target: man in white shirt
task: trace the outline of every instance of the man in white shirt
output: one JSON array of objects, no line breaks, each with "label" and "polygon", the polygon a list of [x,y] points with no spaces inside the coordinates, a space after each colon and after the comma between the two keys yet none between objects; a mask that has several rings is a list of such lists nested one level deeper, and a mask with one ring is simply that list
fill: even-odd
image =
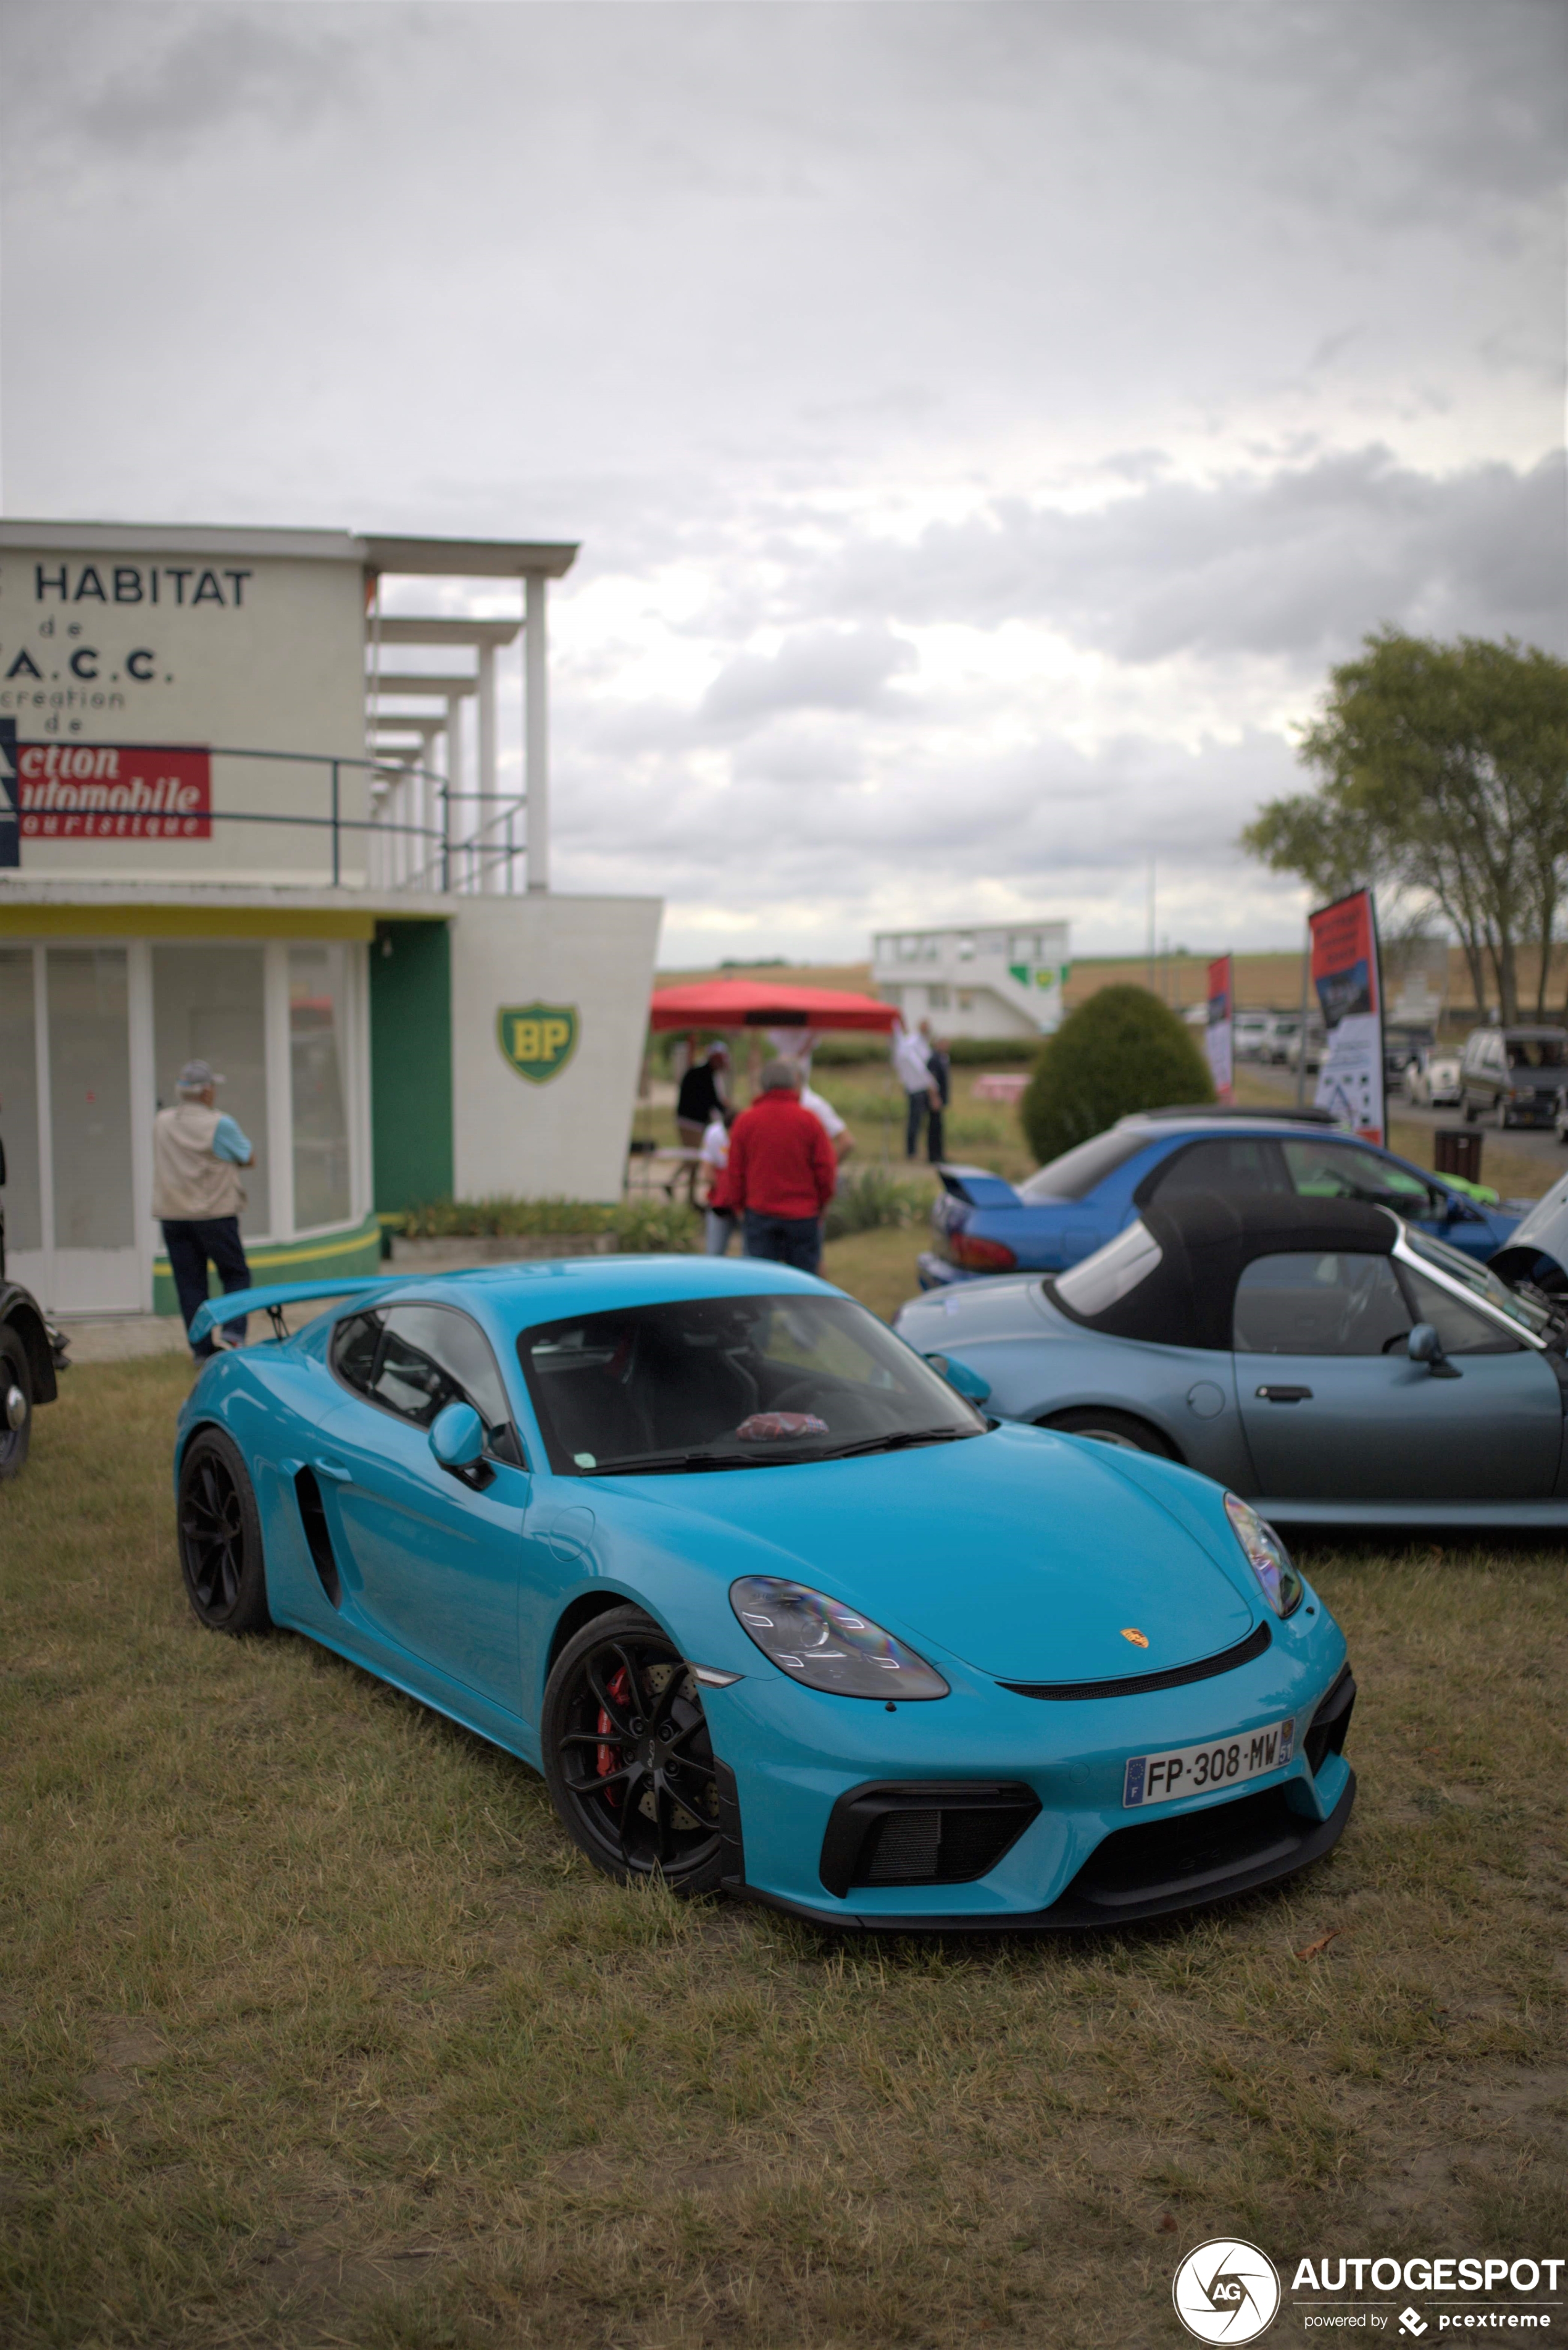
[{"label": "man in white shirt", "polygon": [[922,1020],[917,1031],[907,1030],[901,1024],[893,1031],[892,1052],[893,1066],[907,1095],[906,1159],[915,1159],[928,1110],[940,1099],[933,1084],[929,1057],[929,1023]]},{"label": "man in white shirt", "polygon": [[815,1089],[806,1076],[803,1082],[800,1097],[802,1106],[813,1113],[823,1126],[833,1147],[836,1161],[842,1163],[856,1149],[855,1139],[846,1122],[828,1101]]}]

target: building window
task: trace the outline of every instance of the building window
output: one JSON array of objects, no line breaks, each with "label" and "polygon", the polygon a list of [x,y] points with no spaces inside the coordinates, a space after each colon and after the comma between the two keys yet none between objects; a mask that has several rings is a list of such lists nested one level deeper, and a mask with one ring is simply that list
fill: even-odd
[{"label": "building window", "polygon": [[972,933],[961,933],[957,941],[957,955],[961,961],[972,961],[976,951],[976,942]]},{"label": "building window", "polygon": [[39,1159],[35,995],[32,948],[0,950],[0,1110],[4,1115],[7,1185],[4,1197],[8,1246],[17,1253],[36,1252],[43,1247]]},{"label": "building window", "polygon": [[346,1082],[347,976],[343,946],[291,946],[288,952],[290,1046],[296,1230],[307,1230],[348,1220],[350,1202]]},{"label": "building window", "polygon": [[125,949],[49,949],[47,960],[47,996],[55,1249],[132,1249],[136,1239],[132,1204],[128,971]]},{"label": "building window", "polygon": [[950,991],[945,985],[932,984],[928,991],[929,1008],[932,1011],[947,1011],[950,1007]]},{"label": "building window", "polygon": [[271,1233],[263,965],[262,948],[161,944],[152,950],[155,1089],[160,1108],[174,1104],[179,1070],[190,1059],[203,1059],[224,1081],[217,1095],[217,1107],[234,1119],[252,1144],[255,1164],[243,1175],[248,1201],[241,1215],[242,1232],[252,1237]]},{"label": "building window", "polygon": [[900,935],[896,941],[898,960],[901,962],[910,962],[919,960],[919,940],[912,935]]},{"label": "building window", "polygon": [[968,1014],[973,1009],[974,998],[973,990],[962,989],[957,992],[957,1008],[960,1013]]}]

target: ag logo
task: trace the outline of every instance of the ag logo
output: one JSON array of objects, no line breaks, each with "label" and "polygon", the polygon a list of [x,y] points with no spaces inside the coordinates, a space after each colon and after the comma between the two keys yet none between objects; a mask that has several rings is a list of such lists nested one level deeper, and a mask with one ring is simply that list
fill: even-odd
[{"label": "ag logo", "polygon": [[576,1007],[547,1005],[537,1003],[523,1007],[502,1007],[497,1014],[497,1039],[504,1056],[520,1076],[534,1083],[542,1083],[556,1076],[572,1055],[578,1039],[579,1023]]},{"label": "ag logo", "polygon": [[1206,2344],[1247,2344],[1267,2330],[1277,2313],[1281,2298],[1280,2280],[1272,2263],[1258,2248],[1240,2240],[1219,2239],[1201,2244],[1181,2262],[1173,2282],[1173,2302],[1178,2315],[1189,2334]]}]

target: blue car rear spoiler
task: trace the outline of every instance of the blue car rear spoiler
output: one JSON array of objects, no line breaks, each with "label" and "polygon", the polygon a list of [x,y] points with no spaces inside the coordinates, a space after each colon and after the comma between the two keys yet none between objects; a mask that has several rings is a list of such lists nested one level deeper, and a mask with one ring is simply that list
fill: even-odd
[{"label": "blue car rear spoiler", "polygon": [[961,1164],[943,1162],[938,1169],[939,1178],[949,1195],[976,1206],[997,1206],[1016,1207],[1023,1204],[1018,1191],[1014,1186],[988,1170]]},{"label": "blue car rear spoiler", "polygon": [[234,1292],[208,1300],[195,1312],[188,1335],[194,1345],[217,1326],[249,1313],[264,1311],[272,1315],[276,1335],[283,1336],[282,1308],[294,1304],[372,1293],[407,1285],[408,1276],[350,1277],[273,1285]]}]

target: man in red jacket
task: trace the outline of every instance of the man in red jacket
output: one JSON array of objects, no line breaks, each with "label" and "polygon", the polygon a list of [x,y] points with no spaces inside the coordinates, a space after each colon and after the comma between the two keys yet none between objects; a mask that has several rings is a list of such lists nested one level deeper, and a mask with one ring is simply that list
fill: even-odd
[{"label": "man in red jacket", "polygon": [[744,1214],[744,1254],[781,1262],[808,1273],[817,1272],[821,1253],[821,1218],[836,1189],[836,1163],[823,1124],[799,1099],[800,1074],[792,1063],[777,1059],[763,1066],[758,1100],[737,1118],[732,1131],[723,1203],[730,1212]]}]

